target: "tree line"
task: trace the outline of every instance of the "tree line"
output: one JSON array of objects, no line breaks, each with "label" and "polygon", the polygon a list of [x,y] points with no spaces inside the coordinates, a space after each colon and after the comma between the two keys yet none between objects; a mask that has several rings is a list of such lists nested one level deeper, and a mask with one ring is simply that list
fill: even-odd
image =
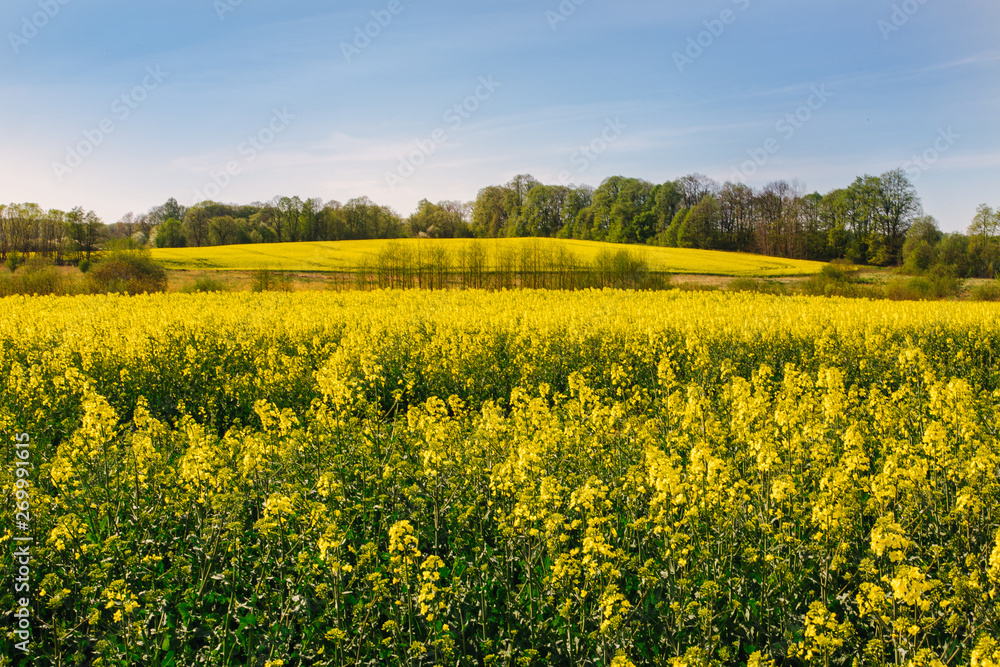
[{"label": "tree line", "polygon": [[720,183],[697,173],[658,185],[641,179],[616,176],[607,179],[597,188],[541,184],[529,176],[518,176],[506,185],[482,189],[475,203],[471,224],[475,235],[548,236],[676,247],[737,251],[800,259],[827,260],[844,257],[860,264],[890,265],[900,262],[907,231],[923,213],[918,194],[901,169],[881,175],[859,177],[849,186],[824,194],[806,194],[799,185],[778,180],[758,190],[741,183]]},{"label": "tree line", "polygon": [[129,213],[107,226],[93,212],[46,210],[34,204],[0,205],[0,261],[11,253],[38,254],[60,263],[87,258],[109,239],[129,239],[137,245],[162,248],[281,242],[386,239],[414,236],[440,238],[551,237],[730,251],[821,261],[846,259],[858,264],[905,267],[913,271],[949,270],[959,277],[993,277],[1000,266],[1000,213],[983,204],[966,234],[944,234],[932,217],[925,215],[918,193],[902,169],[876,176],[862,175],[849,185],[824,194],[807,192],[797,182],[777,181],[758,189],[739,183],[720,183],[697,173],[660,184],[619,175],[605,179],[599,187],[543,184],[530,175],[519,175],[502,185],[485,186],[471,202],[421,200],[416,211],[406,218],[364,196],[342,203],[285,196],[250,204],[229,204],[207,201],[186,208],[173,199],[142,214]]}]

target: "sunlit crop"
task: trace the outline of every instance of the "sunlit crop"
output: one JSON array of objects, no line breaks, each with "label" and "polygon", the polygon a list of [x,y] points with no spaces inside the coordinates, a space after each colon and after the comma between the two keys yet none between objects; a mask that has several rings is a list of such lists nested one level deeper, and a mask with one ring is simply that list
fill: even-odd
[{"label": "sunlit crop", "polygon": [[448,271],[461,272],[464,256],[481,252],[485,271],[496,271],[518,266],[525,254],[530,254],[540,270],[556,270],[567,262],[592,263],[601,252],[616,252],[624,249],[644,260],[652,271],[673,273],[748,276],[808,275],[818,273],[823,265],[817,262],[731,252],[660,247],[628,246],[580,240],[506,238],[481,240],[453,239],[405,239],[392,241],[380,240],[216,246],[199,248],[159,249],[152,251],[153,258],[169,269],[188,270],[253,270],[263,268],[290,271],[350,272],[375,269],[379,259],[388,246],[399,246],[406,254],[407,260],[416,267],[446,263]]},{"label": "sunlit crop", "polygon": [[[143,297],[11,298],[0,300],[0,432],[7,462],[16,432],[33,437],[33,664],[450,665],[987,665],[1000,664],[1000,443],[998,439],[1000,308],[993,304],[919,303],[670,292],[415,292],[164,294]],[[12,514],[6,510],[0,523],[1,571],[12,571]],[[13,507],[14,475],[6,464],[0,480]],[[12,636],[3,630],[4,659],[10,663]],[[5,614],[15,604],[5,589]]]}]

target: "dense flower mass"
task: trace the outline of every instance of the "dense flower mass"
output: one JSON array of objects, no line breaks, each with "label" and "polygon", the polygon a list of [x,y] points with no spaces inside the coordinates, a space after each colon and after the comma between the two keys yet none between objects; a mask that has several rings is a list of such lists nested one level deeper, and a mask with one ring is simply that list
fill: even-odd
[{"label": "dense flower mass", "polygon": [[[140,297],[11,298],[0,301],[0,432],[6,462],[13,461],[14,433],[32,436],[32,664],[317,665],[1000,665],[1000,438],[999,308],[991,304],[875,302],[714,293],[548,292],[526,291],[159,295]],[[0,517],[0,571],[13,572],[13,512]],[[9,464],[0,473],[7,508],[14,507],[15,474]],[[14,664],[14,635],[3,629],[1,664]],[[0,596],[6,615],[18,604],[8,586]]]}]

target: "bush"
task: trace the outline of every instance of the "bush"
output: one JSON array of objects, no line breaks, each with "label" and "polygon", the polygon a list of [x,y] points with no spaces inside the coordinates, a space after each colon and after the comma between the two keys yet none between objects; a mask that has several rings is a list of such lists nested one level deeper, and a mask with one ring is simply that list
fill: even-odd
[{"label": "bush", "polygon": [[1000,301],[1000,280],[994,280],[994,281],[973,287],[970,293],[970,298],[974,301],[979,301],[996,302]]},{"label": "bush", "polygon": [[676,284],[676,288],[684,292],[709,292],[720,291],[717,286],[705,283],[695,282],[681,282]]},{"label": "bush", "polygon": [[277,291],[293,291],[293,285],[291,277],[285,274],[268,269],[263,268],[251,272],[251,290],[254,292]]},{"label": "bush", "polygon": [[954,277],[940,275],[905,279],[896,279],[888,283],[884,289],[885,297],[891,300],[934,300],[943,299],[955,296],[961,288],[962,282]]},{"label": "bush", "polygon": [[779,282],[763,280],[754,278],[741,277],[733,280],[727,286],[727,291],[736,292],[749,292],[776,295],[787,295],[789,292],[787,286]]},{"label": "bush", "polygon": [[88,259],[83,259],[79,261],[78,267],[81,273],[87,273],[90,269],[92,265],[91,261]]},{"label": "bush", "polygon": [[659,274],[653,279],[649,266],[645,259],[626,250],[620,250],[614,253],[603,248],[596,256],[590,269],[591,279],[595,287],[602,288],[629,289],[669,289],[670,276],[666,274]]},{"label": "bush", "polygon": [[229,291],[229,285],[223,281],[210,277],[199,277],[194,283],[183,288],[181,291],[188,293],[195,293],[218,292]]},{"label": "bush", "polygon": [[141,249],[117,251],[95,265],[87,272],[87,286],[91,293],[122,293],[132,295],[165,291],[167,284],[166,271],[151,259],[148,251]]},{"label": "bush", "polygon": [[42,258],[33,258],[26,263],[22,277],[23,293],[43,295],[50,294],[59,294],[64,292],[64,281],[52,262]]},{"label": "bush", "polygon": [[39,295],[68,294],[78,291],[77,285],[66,280],[55,267],[52,261],[42,258],[33,258],[24,265],[24,269],[16,274],[0,276],[0,296],[23,295]]},{"label": "bush", "polygon": [[6,264],[10,272],[14,273],[24,262],[23,258],[20,253],[13,251],[8,254]]},{"label": "bush", "polygon": [[871,289],[858,284],[855,275],[855,271],[847,268],[851,265],[840,262],[827,264],[823,267],[820,273],[808,279],[802,286],[804,292],[809,295],[831,297],[836,296],[856,298],[877,296]]}]

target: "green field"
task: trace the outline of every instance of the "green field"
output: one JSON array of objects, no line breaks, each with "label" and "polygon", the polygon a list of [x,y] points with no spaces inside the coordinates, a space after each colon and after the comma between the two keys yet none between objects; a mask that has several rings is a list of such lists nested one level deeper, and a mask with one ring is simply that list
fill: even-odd
[{"label": "green field", "polygon": [[244,271],[266,268],[275,270],[305,272],[351,272],[373,265],[381,254],[394,243],[418,265],[430,261],[433,254],[445,251],[452,265],[458,267],[461,256],[474,244],[481,244],[490,268],[495,268],[505,256],[516,262],[526,253],[532,253],[558,261],[570,258],[577,262],[590,263],[603,251],[615,253],[623,249],[645,260],[651,271],[685,274],[770,277],[814,274],[819,272],[822,263],[746,254],[703,250],[620,245],[588,241],[552,239],[519,239],[472,240],[461,239],[411,239],[241,245],[153,250],[153,258],[170,270],[199,270]]}]

